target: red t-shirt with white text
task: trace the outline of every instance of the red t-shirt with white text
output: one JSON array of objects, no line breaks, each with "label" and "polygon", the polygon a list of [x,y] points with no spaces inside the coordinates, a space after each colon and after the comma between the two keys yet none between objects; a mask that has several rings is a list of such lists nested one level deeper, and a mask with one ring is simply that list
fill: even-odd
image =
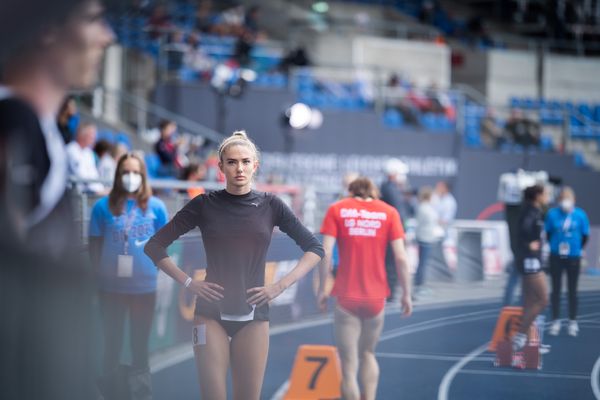
[{"label": "red t-shirt with white text", "polygon": [[404,230],[397,210],[380,200],[364,201],[353,198],[348,198],[339,201],[330,206],[327,212],[321,228],[321,234],[336,237],[339,251],[339,266],[331,296],[339,296],[358,299],[380,299],[388,297],[390,292],[387,283],[385,267],[385,253],[388,242],[404,238]]}]

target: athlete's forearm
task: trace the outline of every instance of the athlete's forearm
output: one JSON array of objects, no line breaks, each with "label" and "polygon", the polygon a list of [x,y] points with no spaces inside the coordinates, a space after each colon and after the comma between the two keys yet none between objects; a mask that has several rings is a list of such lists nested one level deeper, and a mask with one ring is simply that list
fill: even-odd
[{"label": "athlete's forearm", "polygon": [[394,256],[395,263],[399,282],[403,291],[403,295],[410,297],[411,295],[410,275],[407,262],[406,250],[402,239],[397,239],[391,243]]},{"label": "athlete's forearm", "polygon": [[323,258],[319,264],[319,287],[318,292],[319,294],[324,293],[325,289],[325,283],[327,282],[327,278],[332,268],[332,257],[333,249],[335,242],[335,238],[326,234],[323,238],[323,246],[325,254]]},{"label": "athlete's forearm", "polygon": [[323,293],[326,287],[325,283],[327,282],[327,278],[332,268],[331,265],[331,261],[332,259],[331,254],[326,251],[324,257],[319,264],[319,284],[318,293]]},{"label": "athlete's forearm", "polygon": [[171,257],[165,257],[156,263],[157,267],[164,271],[168,275],[179,283],[184,284],[189,277],[186,273],[179,268],[172,259]]},{"label": "athlete's forearm", "polygon": [[395,262],[397,270],[398,279],[404,295],[410,297],[411,295],[411,291],[410,276],[406,259],[406,257],[401,258],[395,258]]},{"label": "athlete's forearm", "polygon": [[304,253],[304,254],[294,269],[276,283],[281,285],[283,290],[287,289],[287,288],[293,284],[309,272],[321,259],[318,255],[309,251]]}]

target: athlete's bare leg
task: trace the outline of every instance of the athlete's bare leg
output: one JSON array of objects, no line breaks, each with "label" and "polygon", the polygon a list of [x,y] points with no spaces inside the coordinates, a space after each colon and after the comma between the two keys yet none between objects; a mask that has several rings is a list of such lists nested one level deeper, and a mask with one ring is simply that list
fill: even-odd
[{"label": "athlete's bare leg", "polygon": [[358,349],[360,361],[359,374],[359,379],[362,390],[363,400],[375,400],[377,390],[379,375],[379,367],[374,353],[384,324],[384,311],[382,310],[378,315],[370,319],[363,320],[360,338],[358,344]]},{"label": "athlete's bare leg", "polygon": [[268,321],[252,321],[236,333],[231,342],[230,352],[232,371],[233,395],[233,400],[259,400],[266,366],[269,346],[269,325]]},{"label": "athlete's bare leg", "polygon": [[523,305],[524,307],[520,330],[521,333],[528,334],[530,326],[537,316],[544,310],[548,303],[547,286],[546,278],[544,273],[540,272],[532,275],[523,275]]},{"label": "athlete's bare leg", "polygon": [[205,400],[218,399],[226,399],[226,381],[227,371],[229,364],[230,347],[229,339],[225,331],[217,321],[196,315],[193,325],[206,324],[206,330],[205,344],[202,344],[203,340],[200,332],[199,344],[194,347],[194,351],[200,386],[201,398]]},{"label": "athlete's bare leg", "polygon": [[337,347],[339,352],[342,370],[342,383],[341,387],[342,397],[345,400],[360,400],[360,392],[358,384],[357,376],[359,368],[359,339],[361,335],[361,320],[336,305],[334,313],[335,323],[335,338]]}]

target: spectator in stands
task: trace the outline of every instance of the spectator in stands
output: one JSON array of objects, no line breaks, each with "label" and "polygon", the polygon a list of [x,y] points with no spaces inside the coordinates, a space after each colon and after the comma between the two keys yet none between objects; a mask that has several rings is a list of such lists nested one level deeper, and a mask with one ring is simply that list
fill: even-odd
[{"label": "spectator in stands", "polygon": [[244,16],[244,30],[250,33],[256,37],[261,33],[259,23],[260,14],[261,10],[260,11],[260,6],[256,5],[252,5],[246,12]]},{"label": "spectator in stands", "polygon": [[[99,382],[99,388],[105,399],[121,399],[146,400],[152,398],[152,388],[150,379],[148,345],[155,306],[158,270],[143,251],[143,245],[169,220],[164,202],[152,195],[143,158],[129,152],[118,161],[115,179],[110,193],[96,202],[92,210],[89,228],[89,243],[90,255],[98,280],[99,295],[104,339],[103,375]],[[124,336],[126,319],[129,319],[131,354],[132,363],[129,369],[124,371],[120,366],[121,352]],[[118,387],[124,381],[129,396],[123,397],[117,394]]]},{"label": "spectator in stands", "polygon": [[167,11],[166,5],[158,3],[154,8],[148,20],[148,27],[149,34],[152,39],[156,39],[167,33],[172,27],[171,17],[169,15]]},{"label": "spectator in stands", "polygon": [[298,46],[287,53],[281,61],[278,68],[282,73],[289,74],[290,68],[299,67],[307,67],[312,65],[311,61],[304,47],[302,46]]},{"label": "spectator in stands", "polygon": [[435,82],[425,92],[430,102],[428,111],[438,114],[442,114],[446,116],[449,120],[454,121],[456,118],[456,110],[447,92],[439,87]]},{"label": "spectator in stands", "polygon": [[407,91],[411,87],[410,83],[402,79],[403,78],[394,72],[390,77],[386,85],[389,90],[386,102],[387,106],[395,108],[402,114],[404,120],[409,124],[417,126],[419,125],[419,121],[418,116],[419,110],[407,96]]},{"label": "spectator in stands", "polygon": [[76,102],[74,96],[68,95],[61,106],[57,115],[57,126],[66,145],[74,139],[79,123],[79,115]]},{"label": "spectator in stands", "polygon": [[[393,207],[398,211],[402,221],[406,221],[412,214],[412,208],[406,197],[405,189],[407,182],[408,166],[398,159],[392,158],[385,165],[386,180],[382,184],[380,189],[381,195],[381,200]],[[386,301],[391,302],[395,300],[397,278],[396,267],[392,250],[389,245],[386,254],[386,269],[388,284],[390,291],[390,295]]]},{"label": "spectator in stands", "polygon": [[128,152],[127,146],[121,142],[114,143],[114,144],[103,139],[98,141],[94,147],[94,151],[98,160],[97,165],[100,179],[110,182],[111,188],[116,170],[117,161]]},{"label": "spectator in stands", "polygon": [[250,32],[242,32],[238,37],[235,47],[233,58],[240,68],[249,68],[251,61],[251,56],[250,54],[254,46],[255,42],[255,36]]},{"label": "spectator in stands", "polygon": [[189,49],[184,58],[184,62],[185,66],[199,73],[201,80],[209,80],[211,72],[215,64],[215,60],[208,55],[201,46],[200,33],[194,32],[188,37]]},{"label": "spectator in stands", "polygon": [[34,1],[28,0],[2,0],[0,4],[0,71],[0,238],[0,253],[2,257],[0,272],[0,316],[0,388],[4,399],[95,399],[91,377],[93,357],[91,341],[94,336],[88,269],[81,263],[79,238],[66,185],[67,163],[64,142],[56,124],[56,115],[67,93],[75,89],[89,89],[96,82],[103,51],[113,39],[113,35],[105,23],[101,3],[95,0]]},{"label": "spectator in stands", "polygon": [[198,6],[196,14],[196,21],[195,26],[198,31],[202,33],[213,33],[217,20],[218,16],[213,9],[213,4],[212,0],[201,0],[198,2]]},{"label": "spectator in stands", "polygon": [[[207,169],[205,165],[201,163],[192,162],[182,170],[181,179],[187,182],[192,183],[198,183],[204,181],[207,173]],[[201,194],[205,194],[205,189],[199,183],[197,186],[189,187],[187,190],[190,200]]]},{"label": "spectator in stands", "polygon": [[177,29],[170,33],[168,45],[164,46],[164,51],[166,52],[167,62],[167,70],[173,72],[179,71],[183,66],[185,57],[191,49],[190,44],[186,41],[184,33],[181,30]]},{"label": "spectator in stands", "polygon": [[113,157],[113,154],[115,146],[111,143],[105,139],[101,139],[96,142],[93,149],[97,160],[97,167],[99,179],[110,182],[114,179],[114,174],[116,170],[116,161]]},{"label": "spectator in stands", "polygon": [[540,143],[540,128],[538,123],[530,119],[526,118],[522,110],[516,108],[511,110],[511,114],[509,119],[506,124],[505,129],[507,133],[507,137],[511,139],[513,143],[521,145],[525,147],[536,146]]},{"label": "spectator in stands", "polygon": [[161,162],[161,167],[158,175],[169,177],[167,176],[173,177],[177,175],[176,171],[180,169],[181,165],[178,160],[178,148],[180,144],[180,141],[175,141],[173,137],[177,130],[177,126],[175,122],[171,120],[162,120],[159,124],[160,138],[155,145],[155,150]]},{"label": "spectator in stands", "polygon": [[429,25],[433,25],[435,17],[436,9],[438,6],[434,1],[430,0],[426,0],[421,3],[421,7],[418,14],[418,18],[421,23]]},{"label": "spectator in stands", "polygon": [[423,287],[425,280],[425,273],[430,257],[432,247],[441,240],[444,234],[439,222],[439,217],[437,212],[431,202],[433,191],[431,187],[426,186],[419,189],[419,203],[416,214],[417,223],[416,232],[416,238],[418,245],[418,255],[419,259],[417,269],[414,278],[414,289],[413,294],[415,298],[424,293]]},{"label": "spectator in stands", "polygon": [[490,107],[486,110],[486,114],[482,119],[480,125],[481,138],[484,146],[491,149],[495,149],[499,147],[504,141],[503,131],[498,124],[495,111],[494,109]]},{"label": "spectator in stands", "polygon": [[[96,161],[92,147],[96,141],[97,129],[95,125],[90,123],[84,123],[79,126],[75,140],[69,143],[66,148],[68,159],[69,172],[70,176],[78,180],[96,180],[100,179],[98,170],[96,166]],[[84,192],[101,193],[105,190],[103,184],[97,183],[85,183],[77,184],[77,187]]]},{"label": "spectator in stands", "polygon": [[244,21],[245,9],[243,5],[237,5],[227,9],[222,12],[219,17],[219,29],[220,33],[224,35],[235,36],[241,36],[244,32]]}]

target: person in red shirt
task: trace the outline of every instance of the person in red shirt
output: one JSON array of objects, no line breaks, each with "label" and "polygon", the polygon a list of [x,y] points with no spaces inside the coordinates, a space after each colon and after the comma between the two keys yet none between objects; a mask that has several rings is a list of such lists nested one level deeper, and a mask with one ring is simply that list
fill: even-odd
[{"label": "person in red shirt", "polygon": [[[362,399],[375,399],[379,374],[379,369],[374,353],[383,326],[385,301],[390,292],[386,279],[385,260],[386,245],[391,244],[402,290],[401,305],[404,317],[412,314],[411,290],[404,243],[404,232],[399,214],[396,209],[379,200],[376,187],[370,179],[361,177],[353,181],[349,186],[350,197],[340,200],[329,207],[322,225],[323,243],[326,254],[320,266],[320,284],[318,299],[320,309],[325,312],[328,298],[324,284],[331,268],[331,255],[336,240],[339,248],[339,267],[331,294],[337,301],[334,313],[335,335],[342,366],[342,397],[347,400]],[[359,388],[359,379],[362,390],[362,398]]]}]

